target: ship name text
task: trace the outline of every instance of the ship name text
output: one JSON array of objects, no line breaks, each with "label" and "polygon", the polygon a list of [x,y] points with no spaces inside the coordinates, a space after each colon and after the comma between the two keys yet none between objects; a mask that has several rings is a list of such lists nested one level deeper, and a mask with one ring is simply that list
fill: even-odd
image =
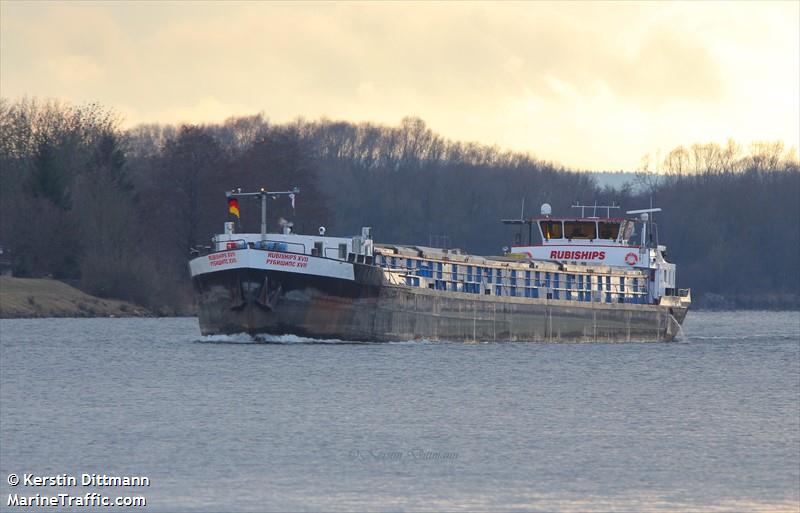
[{"label": "ship name text", "polygon": [[236,253],[232,251],[225,252],[215,253],[208,256],[210,266],[213,267],[224,265],[237,263]]},{"label": "ship name text", "polygon": [[596,260],[594,259],[604,260],[606,256],[606,251],[558,251],[554,250],[550,252],[550,258],[560,260]]},{"label": "ship name text", "polygon": [[289,254],[277,252],[268,252],[266,262],[269,265],[274,265],[283,267],[300,268],[307,268],[309,259],[307,256],[295,254]]}]

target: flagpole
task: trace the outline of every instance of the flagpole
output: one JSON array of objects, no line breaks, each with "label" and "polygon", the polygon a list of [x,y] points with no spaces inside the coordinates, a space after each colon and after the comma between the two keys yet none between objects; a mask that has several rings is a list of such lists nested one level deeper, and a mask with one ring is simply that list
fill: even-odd
[{"label": "flagpole", "polygon": [[[279,195],[288,195],[291,200],[293,211],[294,213],[295,201],[295,195],[300,193],[300,188],[295,186],[291,191],[267,191],[263,186],[259,192],[247,192],[243,193],[240,188],[236,191],[226,191],[226,196],[228,199],[242,197],[251,197],[260,196],[261,200],[261,230],[262,240],[266,240],[267,228],[267,197],[271,196],[275,197]],[[236,217],[240,219],[240,215]]]}]

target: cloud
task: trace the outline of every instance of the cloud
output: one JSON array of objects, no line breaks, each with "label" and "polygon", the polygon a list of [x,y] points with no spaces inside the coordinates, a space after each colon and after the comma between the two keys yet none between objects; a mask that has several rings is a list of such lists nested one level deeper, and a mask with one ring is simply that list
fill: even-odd
[{"label": "cloud", "polygon": [[213,122],[217,122],[233,116],[241,116],[253,114],[252,110],[245,106],[234,102],[223,101],[213,96],[205,96],[193,101],[181,102],[169,108],[157,111],[154,113],[146,112],[141,120],[129,120],[129,124],[140,122],[154,121],[162,119],[169,119],[174,124]]},{"label": "cloud", "polygon": [[53,80],[66,85],[83,85],[96,82],[102,79],[104,75],[104,70],[93,57],[83,55],[66,55],[50,59],[44,60],[45,73],[53,78]]},{"label": "cloud", "polygon": [[128,122],[218,121],[233,115],[263,111],[272,121],[320,117],[396,123],[406,115],[418,115],[442,135],[532,152],[541,157],[585,168],[631,168],[644,152],[700,140],[798,138],[798,5],[794,3],[761,4],[607,3],[253,3],[1,3],[0,88],[4,96],[34,95],[83,101],[94,100],[120,108]]}]

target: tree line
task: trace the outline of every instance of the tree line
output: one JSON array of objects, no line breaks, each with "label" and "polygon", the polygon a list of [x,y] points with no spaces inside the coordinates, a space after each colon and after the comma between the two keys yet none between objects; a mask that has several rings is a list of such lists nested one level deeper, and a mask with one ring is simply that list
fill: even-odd
[{"label": "tree line", "polygon": [[[286,199],[269,202],[270,229],[277,229],[281,217],[293,221],[296,231],[313,233],[323,225],[330,235],[351,235],[370,225],[377,241],[426,245],[436,242],[478,253],[496,254],[513,241],[514,231],[498,223],[501,218],[520,217],[523,198],[526,217],[537,214],[540,204],[550,202],[557,214],[569,215],[571,203],[621,204],[625,209],[648,206],[651,199],[665,210],[658,217],[661,241],[669,246],[669,258],[677,263],[680,286],[692,287],[701,305],[727,307],[799,307],[799,285],[794,263],[800,253],[798,197],[800,180],[796,154],[777,143],[756,143],[745,149],[731,140],[727,145],[699,144],[644,159],[638,177],[644,187],[599,187],[592,173],[571,170],[524,153],[505,151],[496,147],[448,140],[431,131],[420,118],[405,118],[398,126],[318,120],[275,124],[259,114],[206,125],[141,125],[124,131],[114,111],[98,104],[78,105],[30,99],[0,100],[0,244],[10,251],[15,275],[62,278],[95,295],[131,300],[164,314],[191,312],[191,290],[186,263],[192,251],[206,244],[229,218],[223,192],[234,188],[280,190],[301,187],[294,210]],[[259,231],[259,202],[241,201],[240,230]]]}]

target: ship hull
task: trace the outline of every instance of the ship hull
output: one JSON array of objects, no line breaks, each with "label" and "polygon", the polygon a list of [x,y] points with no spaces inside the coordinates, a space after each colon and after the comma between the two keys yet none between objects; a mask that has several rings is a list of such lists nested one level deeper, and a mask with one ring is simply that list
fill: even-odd
[{"label": "ship hull", "polygon": [[200,328],[203,335],[243,333],[273,335],[291,334],[305,337],[376,342],[414,340],[564,342],[652,342],[674,340],[687,311],[687,307],[486,296],[459,292],[447,292],[382,283],[381,270],[373,266],[353,263],[353,279],[298,274],[294,272],[251,268],[230,269],[200,274],[193,277],[196,293]]}]

